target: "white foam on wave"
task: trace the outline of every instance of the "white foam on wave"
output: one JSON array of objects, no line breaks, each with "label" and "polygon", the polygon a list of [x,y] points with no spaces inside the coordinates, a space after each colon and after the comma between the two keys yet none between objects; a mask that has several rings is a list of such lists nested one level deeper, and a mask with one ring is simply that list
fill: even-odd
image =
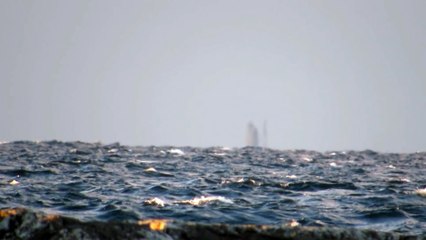
[{"label": "white foam on wave", "polygon": [[211,202],[215,202],[216,201],[231,204],[234,202],[230,199],[226,198],[222,196],[202,196],[200,197],[196,197],[192,199],[188,200],[182,200],[170,202],[156,197],[147,199],[142,202],[146,205],[148,205],[160,207],[164,207],[165,205],[174,204],[183,204],[197,206],[207,204]]},{"label": "white foam on wave", "polygon": [[156,197],[154,198],[148,199],[144,201],[144,204],[148,205],[152,205],[162,207],[166,206],[165,205],[165,201],[161,200],[163,199],[157,198]]},{"label": "white foam on wave", "polygon": [[395,169],[396,167],[392,165],[388,165],[387,167],[391,169]]},{"label": "white foam on wave", "polygon": [[251,179],[247,179],[247,180],[243,178],[240,178],[235,181],[238,183],[244,183],[244,182],[255,185],[257,184],[260,185],[260,183],[257,183],[255,180]]},{"label": "white foam on wave", "polygon": [[237,183],[241,183],[245,181],[244,178],[240,178],[236,180]]},{"label": "white foam on wave", "polygon": [[292,219],[284,225],[288,226],[286,227],[296,227],[300,226],[300,224],[297,220],[293,219]]},{"label": "white foam on wave", "polygon": [[136,159],[135,162],[140,163],[155,163],[158,161],[150,160],[144,160]]},{"label": "white foam on wave", "polygon": [[18,185],[20,182],[17,181],[13,179],[13,180],[8,183],[11,185]]},{"label": "white foam on wave", "polygon": [[146,172],[157,172],[157,170],[155,168],[151,167],[148,168],[143,171]]},{"label": "white foam on wave", "polygon": [[426,188],[422,188],[424,189],[417,189],[413,192],[416,194],[422,197],[426,197]]},{"label": "white foam on wave", "polygon": [[111,153],[116,153],[120,150],[119,149],[113,148],[111,149],[110,149],[106,152]]},{"label": "white foam on wave", "polygon": [[228,153],[221,152],[217,152],[212,154],[215,156],[226,156],[227,154]]},{"label": "white foam on wave", "polygon": [[411,180],[407,178],[401,178],[400,181],[409,183],[410,181],[411,183]]},{"label": "white foam on wave", "polygon": [[190,200],[175,201],[175,203],[182,204],[188,204],[196,206],[205,204],[211,202],[217,201],[226,203],[231,204],[233,203],[233,201],[224,197],[220,196],[202,196],[200,197],[196,197]]},{"label": "white foam on wave", "polygon": [[169,153],[177,155],[184,155],[185,154],[182,150],[173,148],[173,149],[168,150]]},{"label": "white foam on wave", "polygon": [[262,182],[257,181],[253,179],[247,178],[239,177],[237,178],[229,179],[225,179],[221,181],[221,184],[227,184],[238,183],[249,184],[259,186],[263,185],[262,184]]}]

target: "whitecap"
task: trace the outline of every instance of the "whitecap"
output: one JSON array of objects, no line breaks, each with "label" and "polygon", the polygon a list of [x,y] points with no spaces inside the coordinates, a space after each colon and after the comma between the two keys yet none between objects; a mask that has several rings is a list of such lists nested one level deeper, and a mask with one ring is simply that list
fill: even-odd
[{"label": "whitecap", "polygon": [[241,183],[244,182],[244,178],[240,178],[236,180],[237,183]]},{"label": "whitecap", "polygon": [[221,152],[217,153],[213,153],[214,156],[225,156],[228,154],[226,153]]},{"label": "whitecap", "polygon": [[143,171],[146,172],[157,172],[157,170],[155,168],[151,167],[148,168]]},{"label": "whitecap", "polygon": [[218,201],[231,204],[233,203],[233,201],[224,197],[220,196],[203,196],[199,197],[196,197],[190,200],[175,201],[175,203],[182,204],[188,204],[196,206],[204,204],[215,201]]},{"label": "whitecap", "polygon": [[168,150],[169,153],[179,155],[184,155],[185,154],[182,150],[178,149],[172,149]]},{"label": "whitecap", "polygon": [[144,160],[136,159],[135,162],[140,163],[154,163],[157,161],[151,160]]},{"label": "whitecap", "polygon": [[289,221],[286,225],[286,226],[291,227],[296,227],[300,226],[300,224],[297,220],[293,219]]},{"label": "whitecap", "polygon": [[335,162],[331,162],[329,165],[332,167],[337,167],[337,164]]},{"label": "whitecap", "polygon": [[257,182],[256,180],[248,178],[248,179],[243,178],[239,177],[241,178],[227,179],[223,180],[222,179],[221,184],[224,184],[239,183],[255,185],[259,186],[263,184],[261,182]]},{"label": "whitecap", "polygon": [[221,181],[221,184],[228,184],[232,183],[232,181],[227,179],[225,179]]},{"label": "whitecap", "polygon": [[422,188],[424,189],[417,189],[413,192],[416,194],[422,197],[426,197],[426,188]]},{"label": "whitecap", "polygon": [[16,185],[20,183],[21,182],[19,182],[15,180],[12,180],[8,183],[11,185]]},{"label": "whitecap", "polygon": [[410,179],[406,178],[405,178],[401,178],[400,181],[404,182],[408,182],[406,183],[411,182]]},{"label": "whitecap", "polygon": [[108,150],[108,153],[117,153],[119,150],[115,148]]},{"label": "whitecap", "polygon": [[148,199],[144,201],[144,204],[148,205],[152,205],[156,206],[163,207],[165,206],[165,202],[162,199],[158,198],[155,197],[155,198]]},{"label": "whitecap", "polygon": [[286,178],[294,179],[298,177],[295,175],[286,175]]}]

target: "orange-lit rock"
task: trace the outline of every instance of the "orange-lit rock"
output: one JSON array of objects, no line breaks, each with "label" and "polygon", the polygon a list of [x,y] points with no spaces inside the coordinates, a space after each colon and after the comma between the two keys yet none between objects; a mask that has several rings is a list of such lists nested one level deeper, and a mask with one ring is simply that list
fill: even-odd
[{"label": "orange-lit rock", "polygon": [[50,215],[46,215],[42,217],[42,220],[48,222],[49,222],[59,219],[60,217],[59,215],[49,214]]},{"label": "orange-lit rock", "polygon": [[12,215],[15,215],[23,211],[20,209],[1,209],[0,212],[0,218],[3,219]]},{"label": "orange-lit rock", "polygon": [[78,240],[87,239],[112,239],[116,240],[127,239],[186,240],[196,240],[200,239],[207,240],[260,239],[282,239],[293,240],[297,239],[340,240],[365,240],[386,240],[426,240],[426,236],[407,236],[392,232],[380,232],[373,230],[365,230],[349,228],[315,227],[304,227],[295,221],[280,226],[272,225],[260,225],[248,224],[244,225],[216,224],[208,224],[156,219],[151,219],[136,221],[107,222],[97,221],[83,222],[77,219],[58,215],[45,214],[24,209],[17,208],[0,210],[0,239],[61,239],[65,240],[70,239]]},{"label": "orange-lit rock", "polygon": [[167,220],[157,219],[149,219],[147,220],[142,220],[138,221],[138,224],[141,225],[148,225],[151,230],[156,231],[163,231],[165,228],[167,224]]}]

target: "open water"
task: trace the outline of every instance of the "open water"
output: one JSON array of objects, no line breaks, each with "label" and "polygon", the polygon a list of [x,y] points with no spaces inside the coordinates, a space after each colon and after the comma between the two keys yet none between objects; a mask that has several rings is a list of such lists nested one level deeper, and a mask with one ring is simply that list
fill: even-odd
[{"label": "open water", "polygon": [[20,141],[0,144],[0,208],[21,207],[69,216],[83,220],[135,220],[145,218],[161,218],[210,223],[249,224],[267,224],[280,225],[296,220],[301,226],[324,226],[366,228],[384,231],[391,231],[409,234],[426,234],[426,152],[406,154],[380,153],[372,151],[320,152],[300,150],[283,151],[250,147],[229,149],[221,147],[203,148],[181,147],[136,147],[117,144],[104,145],[99,143],[67,142],[50,141],[46,142]]}]

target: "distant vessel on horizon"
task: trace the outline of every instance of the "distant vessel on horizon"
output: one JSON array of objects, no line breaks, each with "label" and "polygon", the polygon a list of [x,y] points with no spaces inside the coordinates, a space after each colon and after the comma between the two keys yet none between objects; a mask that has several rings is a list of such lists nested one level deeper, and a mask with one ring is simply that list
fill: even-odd
[{"label": "distant vessel on horizon", "polygon": [[258,140],[258,131],[256,127],[253,123],[249,122],[247,128],[246,141],[246,145],[249,146],[258,146],[259,141]]},{"label": "distant vessel on horizon", "polygon": [[[246,146],[255,146],[255,147],[259,146],[260,143],[259,138],[259,132],[256,126],[251,122],[249,122],[247,126],[246,141]],[[267,147],[267,123],[268,122],[264,121],[263,125],[263,129],[262,136],[263,134],[263,139],[262,144],[263,142],[263,147]]]}]

